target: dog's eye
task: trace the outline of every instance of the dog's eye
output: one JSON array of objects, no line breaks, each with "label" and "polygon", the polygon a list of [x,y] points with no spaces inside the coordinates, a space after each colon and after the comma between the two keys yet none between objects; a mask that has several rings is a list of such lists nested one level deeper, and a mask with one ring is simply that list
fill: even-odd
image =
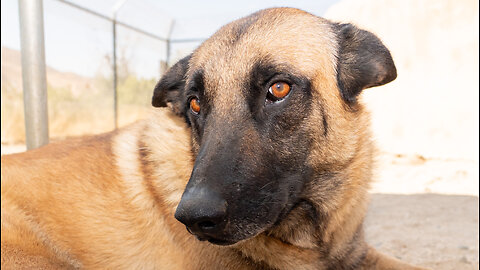
[{"label": "dog's eye", "polygon": [[200,102],[198,98],[192,98],[190,101],[190,108],[193,113],[198,114],[200,111]]},{"label": "dog's eye", "polygon": [[290,85],[288,83],[281,81],[273,83],[268,90],[268,93],[267,98],[273,101],[277,101],[282,99],[286,97],[289,93],[291,89]]}]

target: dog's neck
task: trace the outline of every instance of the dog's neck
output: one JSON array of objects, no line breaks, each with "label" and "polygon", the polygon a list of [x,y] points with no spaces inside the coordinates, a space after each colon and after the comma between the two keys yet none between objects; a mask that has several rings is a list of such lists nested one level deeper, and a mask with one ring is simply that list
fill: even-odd
[{"label": "dog's neck", "polygon": [[331,263],[340,260],[351,260],[353,264],[361,260],[367,250],[363,238],[362,223],[367,204],[367,197],[365,193],[361,196],[353,196],[354,200],[347,201],[342,207],[329,211],[326,205],[309,201],[303,201],[298,204],[281,223],[252,239],[240,243],[236,247],[245,255],[255,261],[265,263],[275,269],[297,269],[300,264],[306,269],[322,269],[332,267]]}]

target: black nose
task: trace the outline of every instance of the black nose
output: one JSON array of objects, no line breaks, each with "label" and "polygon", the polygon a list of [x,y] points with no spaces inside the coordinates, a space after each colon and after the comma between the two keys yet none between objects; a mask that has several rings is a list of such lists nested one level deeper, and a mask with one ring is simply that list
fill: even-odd
[{"label": "black nose", "polygon": [[175,218],[186,225],[187,229],[201,240],[207,240],[210,238],[217,238],[222,234],[225,223],[226,213],[226,201],[216,194],[215,193],[205,189],[198,189],[192,188],[186,190],[175,212]]}]

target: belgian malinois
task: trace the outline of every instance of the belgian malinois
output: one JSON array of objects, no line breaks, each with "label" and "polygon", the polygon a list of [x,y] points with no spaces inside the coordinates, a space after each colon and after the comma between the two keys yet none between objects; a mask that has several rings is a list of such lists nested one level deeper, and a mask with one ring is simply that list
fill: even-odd
[{"label": "belgian malinois", "polygon": [[164,75],[155,88],[152,102],[155,107],[169,106],[171,109],[155,109],[150,119],[112,133],[57,143],[25,153],[2,157],[2,267],[17,267],[109,269],[416,269],[378,253],[364,242],[362,226],[368,202],[368,189],[371,178],[373,148],[369,131],[368,115],[358,97],[363,89],[388,83],[396,78],[396,69],[389,51],[375,35],[349,24],[334,23],[297,9],[277,8],[263,10],[224,26],[190,55],[178,62]]}]

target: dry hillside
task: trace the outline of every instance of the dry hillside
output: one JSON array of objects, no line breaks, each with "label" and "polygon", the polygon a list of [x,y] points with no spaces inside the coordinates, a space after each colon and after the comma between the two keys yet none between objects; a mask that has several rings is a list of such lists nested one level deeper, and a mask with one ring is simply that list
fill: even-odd
[{"label": "dry hillside", "polygon": [[[47,67],[47,78],[48,84],[55,88],[62,88],[69,89],[74,96],[79,96],[83,91],[98,92],[94,84],[93,79],[81,76],[74,73],[58,71],[50,67]],[[1,49],[1,55],[2,59],[1,64],[2,73],[1,76],[2,84],[6,84],[13,90],[21,93],[23,88],[22,85],[21,60],[20,51],[15,50],[3,47]]]},{"label": "dry hillside", "polygon": [[[59,71],[47,66],[48,109],[49,119],[49,134],[51,138],[56,139],[80,135],[100,133],[114,129],[112,79],[99,74],[94,78],[85,77],[72,73]],[[21,61],[20,52],[2,46],[1,76],[2,84],[1,95],[2,99],[1,134],[2,144],[22,143],[25,139],[22,85]],[[143,117],[150,106],[148,106],[155,80],[138,78],[134,74],[128,73],[119,79],[118,92],[119,114],[119,125],[122,126]]]}]

